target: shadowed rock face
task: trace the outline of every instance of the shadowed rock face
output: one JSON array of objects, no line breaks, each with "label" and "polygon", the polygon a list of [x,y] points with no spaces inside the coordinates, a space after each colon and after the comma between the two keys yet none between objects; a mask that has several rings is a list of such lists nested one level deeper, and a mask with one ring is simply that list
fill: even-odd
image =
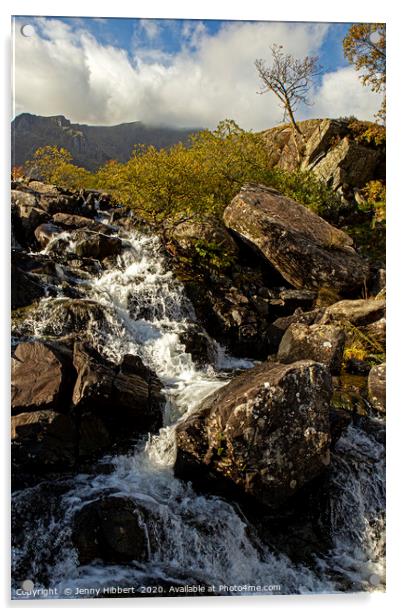
[{"label": "shadowed rock face", "polygon": [[80,564],[86,564],[96,559],[101,559],[105,562],[112,563],[122,563],[134,560],[141,561],[147,559],[147,533],[145,524],[143,520],[144,513],[131,499],[111,496],[93,502],[86,505],[76,514],[73,525],[72,539],[77,551]]},{"label": "shadowed rock face", "polygon": [[143,364],[139,357],[126,354],[119,366],[107,361],[88,345],[75,342],[73,350],[59,343],[45,343],[37,341],[21,343],[16,347],[12,361],[12,451],[13,479],[18,483],[51,471],[64,472],[78,467],[81,462],[108,451],[114,443],[127,444],[144,432],[156,431],[161,427],[164,398],[161,392],[162,384],[153,372]]},{"label": "shadowed rock face", "polygon": [[302,205],[274,190],[261,185],[247,184],[233,200],[224,213],[224,221],[227,227],[256,249],[273,265],[288,282],[297,288],[317,289],[323,287],[330,287],[341,293],[351,292],[362,286],[368,275],[368,268],[352,247],[353,241],[347,234],[331,225]]},{"label": "shadowed rock face", "polygon": [[293,495],[304,485],[322,472],[330,462],[329,404],[332,390],[330,374],[324,365],[311,361],[301,361],[288,365],[273,363],[265,363],[236,377],[227,385],[204,401],[199,410],[177,426],[176,435],[178,452],[175,467],[176,475],[193,480],[201,485],[215,486],[220,491],[236,490],[239,495],[252,497],[268,507],[274,508],[282,504]]}]

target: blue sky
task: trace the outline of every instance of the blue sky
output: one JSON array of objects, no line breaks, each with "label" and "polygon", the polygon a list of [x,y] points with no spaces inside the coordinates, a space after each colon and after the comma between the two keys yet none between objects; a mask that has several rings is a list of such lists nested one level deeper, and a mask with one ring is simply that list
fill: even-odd
[{"label": "blue sky", "polygon": [[[256,96],[260,86],[253,61],[261,57],[269,61],[269,46],[277,42],[295,56],[318,55],[324,70],[312,93],[312,105],[298,110],[300,118],[347,115],[353,115],[370,120],[379,106],[378,98],[361,85],[356,73],[343,56],[342,41],[351,24],[344,24],[153,19],[20,17],[16,18],[15,38],[15,113],[26,111],[43,115],[64,115],[73,121],[97,124],[109,124],[141,120],[148,123],[181,126],[215,126],[219,120],[229,116],[245,128],[258,129],[271,126],[281,121],[281,112],[273,95]],[[35,27],[35,36],[28,38],[21,35],[20,26],[29,22]]]},{"label": "blue sky", "polygon": [[[98,41],[105,45],[112,45],[122,47],[132,54],[133,48],[133,43],[144,46],[150,46],[151,42],[147,36],[146,31],[143,27],[144,23],[154,24],[158,29],[157,44],[160,49],[167,53],[177,53],[181,48],[183,41],[181,34],[184,25],[190,23],[195,24],[202,23],[210,35],[216,35],[222,27],[231,22],[219,20],[210,20],[150,19],[146,20],[118,18],[87,18],[83,17],[77,18],[58,18],[65,23],[74,27],[84,29],[91,33]],[[343,56],[342,42],[351,24],[345,23],[332,23],[319,50],[320,61],[326,71],[349,65]]]}]

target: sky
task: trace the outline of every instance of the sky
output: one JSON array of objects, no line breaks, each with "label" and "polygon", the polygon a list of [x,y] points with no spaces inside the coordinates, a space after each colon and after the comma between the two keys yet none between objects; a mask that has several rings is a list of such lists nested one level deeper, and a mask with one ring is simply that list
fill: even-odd
[{"label": "sky", "polygon": [[[259,94],[261,86],[253,61],[260,58],[270,61],[272,44],[281,44],[286,52],[300,58],[309,55],[318,56],[324,71],[311,92],[310,105],[300,107],[296,114],[297,119],[349,116],[372,120],[381,103],[381,96],[362,85],[357,73],[343,57],[342,41],[351,24],[152,19],[19,17],[14,18],[14,115],[27,112],[39,115],[63,115],[73,122],[100,125],[109,125],[137,121],[155,125],[214,128],[221,119],[232,118],[244,129],[263,130],[283,121],[283,114],[273,93]],[[34,28],[31,36],[24,36],[22,28],[28,24]]]}]

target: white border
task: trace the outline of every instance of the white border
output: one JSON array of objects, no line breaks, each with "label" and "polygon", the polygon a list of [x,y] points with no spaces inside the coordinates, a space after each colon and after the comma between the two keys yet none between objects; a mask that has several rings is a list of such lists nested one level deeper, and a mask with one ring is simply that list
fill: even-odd
[{"label": "white border", "polygon": [[[145,3],[130,3],[118,0],[103,5],[87,0],[71,0],[62,3],[49,0],[2,0],[0,21],[2,53],[2,97],[1,190],[2,237],[1,248],[1,310],[4,317],[1,328],[3,357],[0,388],[5,399],[2,409],[2,425],[4,429],[4,447],[1,455],[5,468],[1,534],[3,541],[1,568],[1,596],[4,606],[9,609],[74,609],[74,614],[89,609],[129,609],[141,613],[151,613],[155,610],[171,613],[190,609],[192,613],[202,613],[208,610],[219,612],[230,610],[237,613],[252,609],[257,613],[264,613],[268,610],[294,610],[301,614],[352,614],[358,610],[378,616],[380,610],[389,610],[400,602],[398,576],[401,571],[401,532],[400,485],[401,415],[399,388],[402,347],[400,343],[402,294],[400,236],[402,232],[402,193],[401,92],[401,20],[398,8],[392,0],[372,2],[361,0],[338,0],[333,3],[293,0],[274,2],[251,0],[235,4],[208,0],[198,3],[181,0],[149,0]],[[388,193],[388,250],[387,254],[388,276],[388,464],[388,570],[386,594],[283,597],[215,598],[191,599],[137,599],[66,602],[43,601],[39,602],[9,602],[9,549],[8,410],[9,366],[8,353],[9,340],[8,317],[9,295],[9,256],[8,251],[9,213],[9,181],[10,147],[9,130],[11,115],[10,92],[10,18],[12,14],[23,15],[36,15],[150,17],[230,19],[253,19],[286,21],[335,21],[340,22],[383,21],[387,22],[387,58],[388,102],[387,121],[388,143],[387,185]]]}]

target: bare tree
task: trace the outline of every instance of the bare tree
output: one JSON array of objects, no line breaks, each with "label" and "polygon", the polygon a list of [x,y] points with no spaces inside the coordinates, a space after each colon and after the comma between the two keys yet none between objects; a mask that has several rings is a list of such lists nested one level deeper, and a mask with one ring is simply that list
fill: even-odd
[{"label": "bare tree", "polygon": [[279,99],[284,112],[284,121],[288,118],[291,124],[296,147],[298,152],[296,134],[301,138],[304,145],[305,143],[305,138],[295,119],[295,113],[300,103],[309,105],[308,94],[314,83],[314,78],[321,74],[322,68],[318,62],[318,57],[308,56],[301,60],[298,59],[289,54],[285,54],[283,50],[283,46],[274,44],[271,48],[273,62],[269,67],[263,59],[255,60],[255,65],[259,76],[263,84],[260,94],[272,91]]}]

